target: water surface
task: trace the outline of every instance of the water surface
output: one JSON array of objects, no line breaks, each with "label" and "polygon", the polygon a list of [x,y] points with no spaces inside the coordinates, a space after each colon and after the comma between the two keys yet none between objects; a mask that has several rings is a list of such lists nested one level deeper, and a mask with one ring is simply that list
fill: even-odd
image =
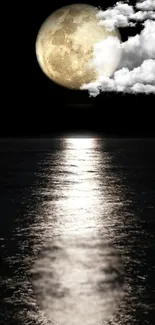
[{"label": "water surface", "polygon": [[[109,324],[114,325],[155,324],[155,284],[154,280],[155,260],[155,140],[106,139],[98,138],[61,138],[55,139],[0,140],[0,245],[1,260],[0,271],[0,290],[2,297],[2,302],[0,308],[0,323],[6,325],[26,325],[30,324],[39,325],[53,324],[53,320],[59,325],[80,324],[90,325]],[[111,314],[115,316],[107,321]]]}]

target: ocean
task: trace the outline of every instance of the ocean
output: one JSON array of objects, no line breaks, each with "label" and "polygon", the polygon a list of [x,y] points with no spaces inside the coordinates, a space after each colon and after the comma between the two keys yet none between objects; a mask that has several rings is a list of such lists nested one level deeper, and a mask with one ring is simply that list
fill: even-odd
[{"label": "ocean", "polygon": [[0,324],[7,325],[127,325],[155,325],[155,168],[155,139],[114,139],[80,135],[82,137],[63,137],[48,139],[0,139],[0,146],[0,297]]}]

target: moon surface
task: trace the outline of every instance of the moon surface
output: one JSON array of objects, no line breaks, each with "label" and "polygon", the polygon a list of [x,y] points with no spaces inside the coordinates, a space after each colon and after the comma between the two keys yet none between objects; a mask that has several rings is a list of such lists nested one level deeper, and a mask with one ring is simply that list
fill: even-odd
[{"label": "moon surface", "polygon": [[[99,9],[90,5],[84,4],[73,4],[60,8],[49,16],[42,25],[38,33],[36,41],[36,54],[39,65],[45,74],[52,80],[61,86],[73,89],[79,89],[83,84],[92,82],[98,79],[99,73],[97,69],[92,65],[90,64],[94,56],[94,45],[107,39],[108,36],[115,36],[119,41],[121,38],[118,29],[109,32],[105,27],[99,24],[99,19],[97,16]],[[120,60],[119,55],[112,50],[112,59],[110,59],[108,64],[101,69],[101,76],[111,76],[117,67]]]}]

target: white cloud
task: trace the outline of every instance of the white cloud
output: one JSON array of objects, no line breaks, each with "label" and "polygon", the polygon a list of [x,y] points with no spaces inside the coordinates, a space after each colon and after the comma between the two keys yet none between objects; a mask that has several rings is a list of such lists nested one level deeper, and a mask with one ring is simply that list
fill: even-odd
[{"label": "white cloud", "polygon": [[131,15],[130,19],[136,20],[139,21],[143,21],[147,19],[155,19],[155,12],[151,11],[139,11],[137,12],[132,15]]},{"label": "white cloud", "polygon": [[131,6],[127,4],[121,2],[117,2],[115,6],[104,11],[100,10],[97,15],[98,18],[102,18],[105,19],[109,18],[113,18],[114,14],[123,15],[127,17],[129,17],[134,13],[133,6]]},{"label": "white cloud", "polygon": [[155,0],[147,0],[136,4],[136,8],[141,10],[135,12],[133,6],[126,4],[128,3],[117,2],[115,6],[104,11],[100,10],[99,11],[97,15],[99,19],[99,24],[104,26],[110,31],[111,31],[117,27],[125,27],[129,26],[130,27],[134,27],[135,25],[134,21],[132,20],[139,21],[143,21],[147,19],[155,19],[155,13],[152,11],[155,10]]},{"label": "white cloud", "polygon": [[117,2],[115,6],[115,9],[119,11],[117,12],[119,12],[129,17],[133,12],[133,6],[129,5],[126,3],[121,2]]},{"label": "white cloud", "polygon": [[[141,10],[134,12],[133,7],[125,3],[117,2],[116,6],[105,11],[99,11],[98,16],[100,19],[100,23],[111,30],[117,26],[131,26],[130,20],[143,21],[143,29],[141,33],[129,38],[126,42],[120,44],[114,37],[106,38],[108,39],[95,45],[94,50],[94,57],[91,63],[99,73],[98,81],[83,85],[80,89],[88,89],[90,96],[96,97],[101,91],[111,91],[129,93],[143,93],[147,94],[151,93],[155,93],[155,14],[155,0],[147,0],[136,3],[136,8]],[[110,59],[110,53],[115,53],[115,56],[121,58],[119,65],[117,67],[117,71],[110,77],[106,76],[110,74],[105,73],[106,77],[105,78],[103,72],[103,67],[108,65]]]},{"label": "white cloud", "polygon": [[148,10],[152,11],[155,10],[155,0],[148,0],[140,2],[139,1],[136,5],[136,8],[139,9],[144,10]]},{"label": "white cloud", "polygon": [[155,86],[153,85],[145,85],[141,83],[137,83],[132,87],[131,88],[130,92],[135,93],[144,93],[146,94],[155,93]]},{"label": "white cloud", "polygon": [[155,59],[155,22],[150,20],[148,20],[143,23],[144,27],[144,28],[141,33],[133,37],[130,37],[126,42],[122,43],[122,59],[118,68],[127,67],[131,70],[136,67],[142,64],[143,61],[149,59]]},{"label": "white cloud", "polygon": [[[122,50],[120,41],[117,37],[111,36],[109,36],[104,40],[100,42],[95,44],[94,48],[94,52],[93,59],[88,63],[88,67],[95,68],[97,71],[99,76],[102,75],[111,75],[111,73],[115,70],[119,63],[121,58]],[[113,53],[115,53],[115,59],[113,54]]]},{"label": "white cloud", "polygon": [[101,88],[99,87],[101,86],[100,82],[91,82],[93,83],[85,84],[83,86],[82,85],[80,89],[83,90],[87,90],[89,91],[89,95],[92,97],[95,97],[99,95],[100,93]]},{"label": "white cloud", "polygon": [[107,9],[108,10],[102,11],[102,10],[98,12],[97,17],[100,19],[99,24],[104,26],[109,30],[111,31],[112,30],[116,27],[124,27],[129,26],[127,25],[133,26],[133,22],[129,22],[130,16],[134,14],[134,12],[133,7],[127,4],[121,2],[117,2],[115,6],[115,7]]},{"label": "white cloud", "polygon": [[130,71],[128,68],[123,68],[120,70],[116,71],[114,75],[114,79],[116,83],[116,85],[123,87],[130,87],[137,83],[151,84],[155,84],[155,60],[150,60],[145,60],[142,64],[142,65]]},{"label": "white cloud", "polygon": [[155,59],[155,22],[150,20],[147,20],[144,24],[145,28],[143,30],[141,34],[141,43],[145,52],[150,58]]},{"label": "white cloud", "polygon": [[97,82],[91,83],[89,88],[89,84],[82,87],[82,89],[88,89],[90,94],[90,95],[94,97],[98,95],[100,91],[114,91],[128,93],[133,93],[144,92],[146,93],[155,92],[155,60],[145,60],[142,64],[142,65],[136,68],[135,68],[131,71],[130,72],[128,68],[123,68],[120,70],[116,71],[113,78],[103,77]]}]

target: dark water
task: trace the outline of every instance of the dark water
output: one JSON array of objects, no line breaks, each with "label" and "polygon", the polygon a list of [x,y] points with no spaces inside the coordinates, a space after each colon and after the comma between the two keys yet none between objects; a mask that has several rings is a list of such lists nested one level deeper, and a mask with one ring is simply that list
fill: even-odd
[{"label": "dark water", "polygon": [[91,138],[64,138],[49,140],[0,140],[0,147],[0,294],[1,298],[0,307],[0,324],[9,325],[45,325],[49,324],[76,325],[91,325],[108,324],[112,325],[155,324],[155,140],[130,140]]}]

